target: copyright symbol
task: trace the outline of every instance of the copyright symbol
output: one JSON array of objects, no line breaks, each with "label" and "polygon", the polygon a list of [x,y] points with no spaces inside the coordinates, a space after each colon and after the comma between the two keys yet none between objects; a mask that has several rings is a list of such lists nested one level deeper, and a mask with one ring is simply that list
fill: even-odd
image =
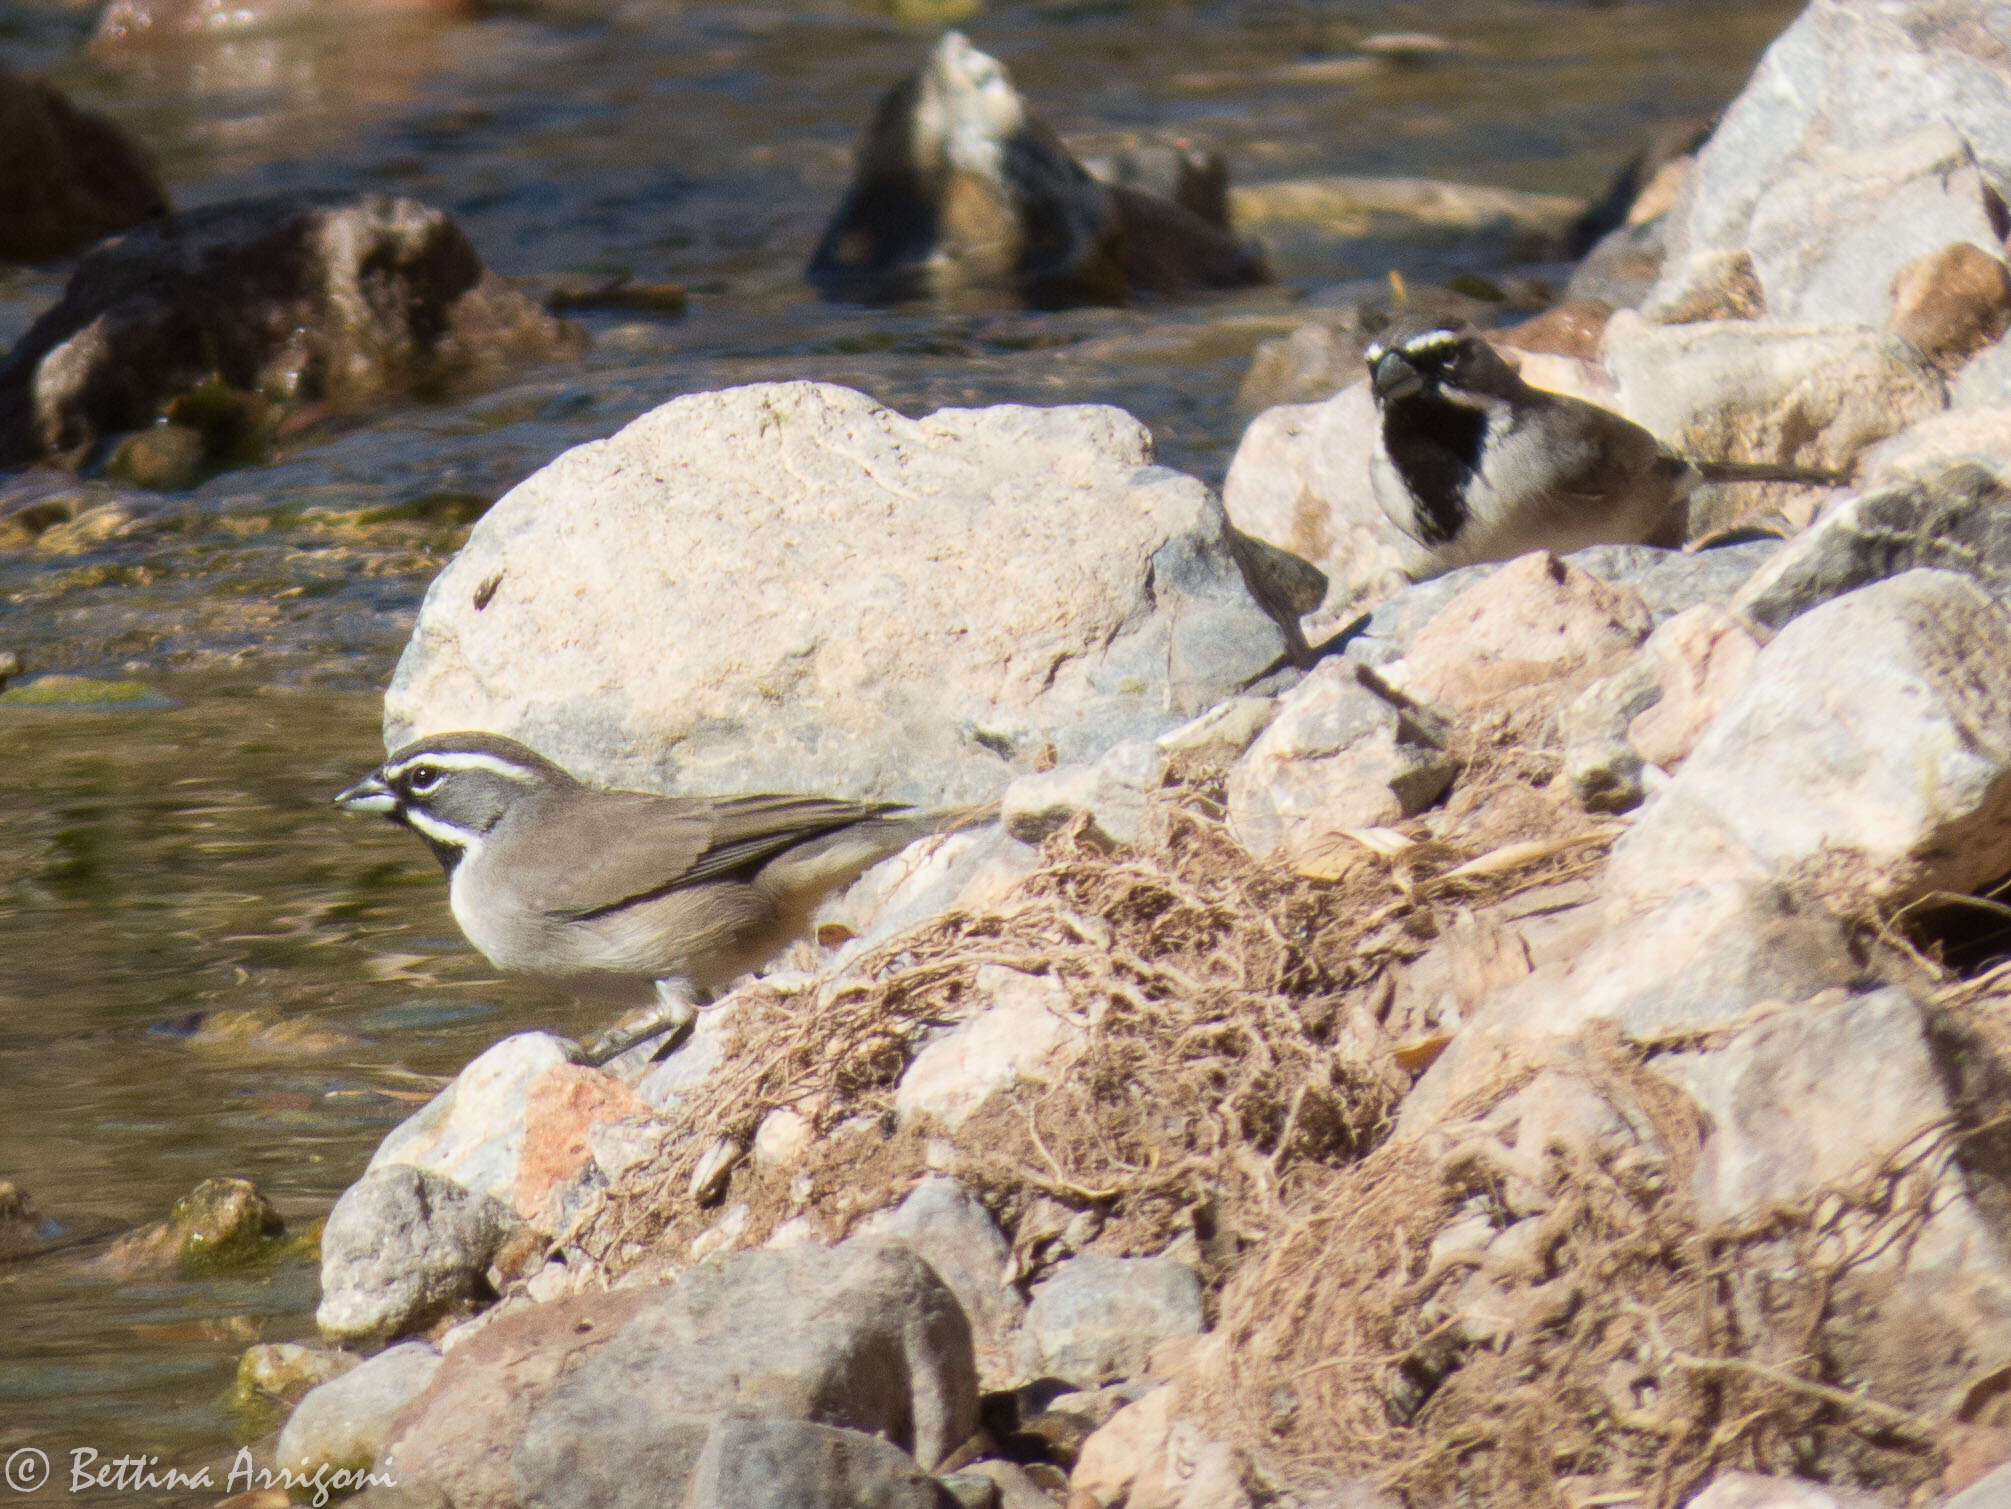
[{"label": "copyright symbol", "polygon": [[32,1492],[40,1487],[49,1479],[50,1463],[46,1453],[36,1448],[26,1447],[14,1451],[5,1462],[4,1479],[8,1487],[20,1493]]}]

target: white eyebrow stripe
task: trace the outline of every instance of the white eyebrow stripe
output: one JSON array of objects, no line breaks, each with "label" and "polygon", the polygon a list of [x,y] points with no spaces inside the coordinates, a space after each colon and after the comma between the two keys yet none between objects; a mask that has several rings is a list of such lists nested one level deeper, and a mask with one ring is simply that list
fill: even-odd
[{"label": "white eyebrow stripe", "polygon": [[424,836],[440,844],[460,849],[471,856],[480,846],[480,836],[444,822],[418,808],[406,807],[402,814],[404,819]]},{"label": "white eyebrow stripe", "polygon": [[1462,339],[1458,332],[1442,329],[1423,333],[1404,341],[1401,348],[1408,352],[1425,352],[1445,349],[1459,345]]},{"label": "white eyebrow stripe", "polygon": [[536,773],[517,763],[500,756],[476,751],[449,751],[431,752],[421,751],[383,769],[382,776],[387,782],[395,782],[413,768],[424,764],[444,770],[483,770],[523,784],[537,780]]}]

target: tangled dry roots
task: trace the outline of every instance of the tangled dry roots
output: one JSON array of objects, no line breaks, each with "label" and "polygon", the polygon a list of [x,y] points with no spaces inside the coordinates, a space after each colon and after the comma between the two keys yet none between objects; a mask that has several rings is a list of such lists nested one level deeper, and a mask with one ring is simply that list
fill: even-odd
[{"label": "tangled dry roots", "polygon": [[[1698,1221],[1686,1165],[1694,1148],[1666,1082],[1628,1069],[1618,1043],[1606,1045],[1608,1099],[1655,1125],[1664,1156],[1645,1165],[1559,1145],[1549,1149],[1543,1213],[1521,1260],[1431,1249],[1455,1212],[1496,1206],[1500,1184],[1487,1159],[1410,1140],[1392,1142],[1305,1192],[1288,1227],[1232,1281],[1221,1306],[1227,1346],[1209,1401],[1290,1478],[1368,1477],[1414,1506],[1462,1503],[1518,1505],[1679,1504],[1723,1467],[1808,1477],[1904,1494],[1942,1470],[1939,1436],[1922,1418],[1879,1397],[1903,1396],[1926,1334],[1910,1333],[1906,1357],[1866,1352],[1867,1319],[1929,1217],[1961,1138],[1944,1126],[1925,1132],[1852,1184],[1728,1227]],[[1460,1285],[1478,1271],[1492,1282],[1494,1325],[1476,1329]]]},{"label": "tangled dry roots", "polygon": [[[837,1229],[911,1183],[928,1158],[986,1195],[1026,1260],[1037,1260],[1038,1232],[1021,1218],[1042,1201],[1096,1214],[1103,1251],[1153,1251],[1184,1232],[1255,1242],[1280,1225],[1299,1180],[1357,1159],[1380,1136],[1395,1099],[1409,1083],[1373,1013],[1371,988],[1383,973],[1428,947],[1437,909],[1502,895],[1597,862],[1589,845],[1520,846],[1503,861],[1473,867],[1456,848],[1393,837],[1398,856],[1347,844],[1355,862],[1322,862],[1300,869],[1254,861],[1225,828],[1217,788],[1199,785],[1165,793],[1141,844],[1115,851],[1078,827],[1048,842],[1040,865],[997,910],[949,912],[872,952],[831,983],[793,990],[759,988],[745,995],[723,1066],[676,1110],[660,1158],[627,1176],[569,1238],[609,1275],[679,1251],[716,1216],[701,1207],[721,1194],[711,1172],[746,1148],[769,1111],[792,1106],[820,1131],[807,1173],[786,1190],[743,1166],[725,1198],[751,1202],[746,1241],[809,1209]],[[986,1005],[975,981],[987,964],[1056,980],[1087,1030],[1083,1052],[1055,1082],[1007,1091],[930,1152],[918,1131],[892,1132],[894,1087],[929,1033]]]}]

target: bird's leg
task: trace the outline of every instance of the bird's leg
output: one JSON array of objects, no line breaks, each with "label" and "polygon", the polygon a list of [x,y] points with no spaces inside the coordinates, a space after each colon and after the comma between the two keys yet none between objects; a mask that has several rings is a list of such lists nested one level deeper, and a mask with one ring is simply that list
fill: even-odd
[{"label": "bird's leg", "polygon": [[659,1038],[665,1039],[652,1055],[652,1060],[662,1058],[681,1044],[696,1020],[697,995],[686,981],[678,979],[661,979],[655,982],[656,1004],[639,1020],[627,1026],[617,1026],[600,1035],[585,1051],[582,1062],[591,1067],[601,1067],[647,1041]]}]

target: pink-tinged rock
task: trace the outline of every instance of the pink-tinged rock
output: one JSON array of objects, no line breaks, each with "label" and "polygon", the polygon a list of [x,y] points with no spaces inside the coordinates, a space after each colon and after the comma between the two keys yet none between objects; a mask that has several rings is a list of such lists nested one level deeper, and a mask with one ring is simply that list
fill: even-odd
[{"label": "pink-tinged rock", "polygon": [[561,1201],[595,1161],[594,1130],[618,1123],[649,1123],[656,1118],[634,1092],[606,1073],[568,1062],[548,1068],[531,1082],[525,1099],[523,1147],[516,1175],[513,1204],[520,1216],[547,1231],[558,1229]]},{"label": "pink-tinged rock", "polygon": [[574,1046],[550,1034],[526,1033],[506,1038],[477,1057],[433,1100],[387,1135],[370,1162],[368,1172],[396,1165],[409,1165],[451,1179],[468,1190],[516,1209],[532,1088],[547,1070],[572,1064]]},{"label": "pink-tinged rock", "polygon": [[1705,731],[1745,681],[1760,652],[1760,644],[1746,624],[1718,604],[1705,603],[1674,616],[1653,633],[1642,649],[1659,689],[1659,698],[1628,725],[1628,740],[1642,759],[1671,771],[1687,757]]},{"label": "pink-tinged rock", "polygon": [[1628,588],[1603,582],[1575,565],[1542,551],[1515,560],[1451,599],[1414,637],[1400,666],[1388,667],[1389,679],[1403,691],[1432,706],[1455,712],[1485,709],[1504,693],[1589,673],[1631,651],[1648,635],[1653,620],[1640,595]]},{"label": "pink-tinged rock", "polygon": [[1066,987],[1051,975],[1032,975],[994,965],[982,965],[977,974],[976,991],[989,1004],[923,1049],[909,1066],[896,1091],[896,1110],[903,1122],[927,1115],[951,1130],[963,1123],[995,1092],[1025,1081],[1049,1081],[1065,1073],[1081,1054],[1087,1035],[1087,1024],[1073,1008]]},{"label": "pink-tinged rock", "polygon": [[1322,662],[1280,702],[1277,715],[1230,772],[1227,792],[1231,826],[1239,841],[1254,854],[1304,850],[1338,831],[1386,824],[1415,814],[1443,794],[1456,772],[1442,719],[1385,686],[1373,671],[1334,656]]},{"label": "pink-tinged rock", "polygon": [[1608,893],[1647,902],[1713,876],[1759,883],[1846,877],[1859,894],[1898,904],[1932,889],[1966,892],[2011,870],[2011,614],[1969,578],[1952,572],[1915,570],[1824,603],[1789,623],[1757,658],[1742,688],[1710,727],[1683,767],[1615,848],[1607,876]]}]

